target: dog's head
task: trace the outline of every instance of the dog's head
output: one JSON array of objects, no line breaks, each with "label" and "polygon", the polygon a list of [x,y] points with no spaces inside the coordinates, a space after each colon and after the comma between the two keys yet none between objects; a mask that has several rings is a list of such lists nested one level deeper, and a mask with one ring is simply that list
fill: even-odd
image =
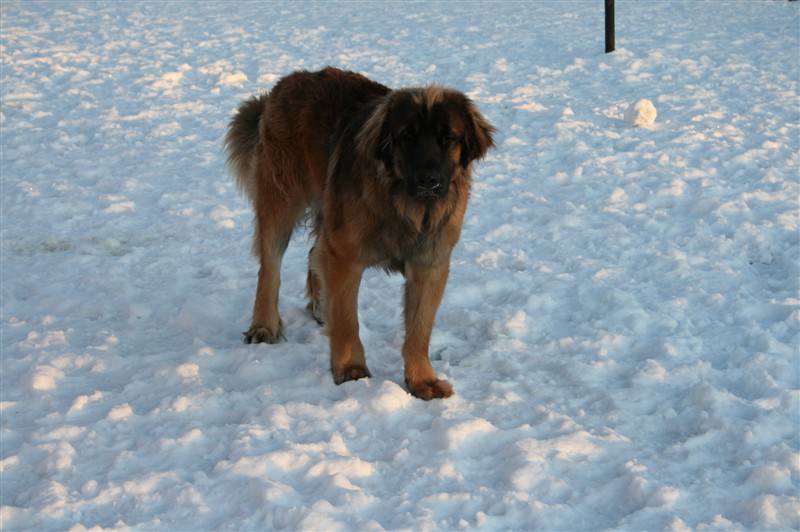
[{"label": "dog's head", "polygon": [[369,156],[376,157],[382,162],[392,180],[393,191],[421,201],[434,201],[447,195],[452,179],[469,174],[461,170],[467,170],[473,161],[484,157],[487,151],[494,146],[493,135],[495,129],[479,112],[473,102],[460,92],[436,86],[424,88],[400,89],[389,93],[377,107],[365,124],[357,141],[359,148]]}]

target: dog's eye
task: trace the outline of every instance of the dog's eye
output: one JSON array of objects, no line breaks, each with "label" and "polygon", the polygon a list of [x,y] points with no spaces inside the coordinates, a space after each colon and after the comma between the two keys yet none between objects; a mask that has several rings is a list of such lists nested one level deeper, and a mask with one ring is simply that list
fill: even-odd
[{"label": "dog's eye", "polygon": [[442,138],[442,143],[445,144],[452,144],[457,142],[458,141],[458,137],[454,134],[444,134]]},{"label": "dog's eye", "polygon": [[412,144],[416,141],[416,136],[415,132],[411,129],[406,129],[401,131],[398,138],[400,142],[408,144]]}]

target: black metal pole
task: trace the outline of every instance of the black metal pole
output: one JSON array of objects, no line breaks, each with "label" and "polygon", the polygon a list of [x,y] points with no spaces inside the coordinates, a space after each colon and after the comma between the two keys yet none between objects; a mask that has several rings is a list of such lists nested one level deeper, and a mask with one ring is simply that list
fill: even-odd
[{"label": "black metal pole", "polygon": [[605,0],[605,52],[608,53],[615,51],[615,25],[614,4],[614,0]]}]

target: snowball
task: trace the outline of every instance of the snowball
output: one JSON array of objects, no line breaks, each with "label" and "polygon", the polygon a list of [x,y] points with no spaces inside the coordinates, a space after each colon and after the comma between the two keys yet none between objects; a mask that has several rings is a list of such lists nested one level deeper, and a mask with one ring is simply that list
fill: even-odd
[{"label": "snowball", "polygon": [[641,99],[628,107],[625,112],[625,121],[630,125],[634,127],[643,126],[651,126],[655,121],[657,114],[657,112],[652,102],[647,99]]}]

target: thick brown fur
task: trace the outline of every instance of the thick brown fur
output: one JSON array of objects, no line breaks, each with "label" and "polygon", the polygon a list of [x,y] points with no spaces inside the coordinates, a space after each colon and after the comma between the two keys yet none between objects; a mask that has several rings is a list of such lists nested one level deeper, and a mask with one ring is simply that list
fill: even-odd
[{"label": "thick brown fur", "polygon": [[310,252],[307,290],[310,311],[320,323],[325,323],[330,341],[332,373],[336,384],[370,376],[360,338],[357,309],[359,284],[364,269],[375,266],[405,275],[404,316],[406,335],[403,351],[406,383],[411,394],[424,399],[450,397],[452,385],[438,378],[429,361],[428,350],[434,319],[448,279],[450,254],[459,237],[470,190],[472,164],[493,147],[494,128],[462,93],[437,86],[393,90],[353,72],[329,68],[316,72],[297,72],[280,80],[269,94],[262,93],[243,102],[231,122],[225,139],[229,164],[239,187],[252,202],[255,213],[254,252],[261,260],[251,328],[245,334],[246,343],[276,342],[286,337],[278,309],[281,260],[294,227],[306,214],[312,218],[316,239]]}]

